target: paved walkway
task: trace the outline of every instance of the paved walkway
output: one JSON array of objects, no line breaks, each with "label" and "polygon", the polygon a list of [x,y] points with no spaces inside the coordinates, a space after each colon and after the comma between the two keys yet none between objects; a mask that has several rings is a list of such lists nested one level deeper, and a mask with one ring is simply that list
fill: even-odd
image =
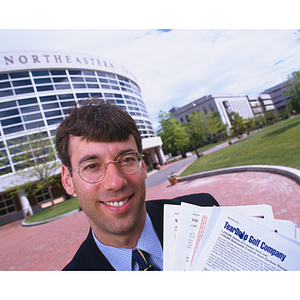
[{"label": "paved walkway", "polygon": [[[270,204],[274,212],[275,218],[290,220],[296,224],[300,229],[300,186],[292,180],[276,174],[261,172],[239,172],[241,173],[225,174],[180,182],[176,186],[171,186],[167,180],[159,185],[154,187],[147,188],[147,200],[152,199],[159,199],[163,198],[168,199],[181,195],[202,192],[207,192],[213,195],[221,206],[229,205]],[[78,212],[61,219],[42,225],[30,227],[21,227],[21,220],[6,225],[0,226],[0,271],[7,270],[60,270],[73,256],[81,243],[88,233],[89,226],[83,212]],[[168,165],[162,167],[167,169]]]}]

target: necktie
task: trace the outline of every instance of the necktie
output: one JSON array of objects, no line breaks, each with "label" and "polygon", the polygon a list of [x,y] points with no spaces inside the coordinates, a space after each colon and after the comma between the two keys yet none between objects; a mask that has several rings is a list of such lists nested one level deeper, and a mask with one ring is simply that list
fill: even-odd
[{"label": "necktie", "polygon": [[154,271],[156,270],[155,267],[151,266],[147,261],[148,255],[148,253],[144,252],[138,248],[136,248],[136,249],[132,251],[132,255],[136,262],[138,263],[139,267],[139,271]]}]

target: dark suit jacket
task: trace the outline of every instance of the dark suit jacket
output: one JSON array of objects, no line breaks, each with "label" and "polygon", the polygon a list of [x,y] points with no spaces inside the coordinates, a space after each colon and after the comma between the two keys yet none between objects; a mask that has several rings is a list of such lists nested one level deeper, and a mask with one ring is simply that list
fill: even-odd
[{"label": "dark suit jacket", "polygon": [[[93,238],[91,228],[85,241],[81,245],[71,262],[66,266],[64,267],[63,271],[98,271],[114,271],[114,269],[99,249],[96,244]],[[178,197],[170,200],[167,199],[161,200],[146,201],[146,208],[151,220],[155,230],[159,238],[162,245],[163,245],[163,208],[164,204],[175,204],[180,205],[181,202],[185,202],[201,206],[219,206],[218,202],[209,194],[203,193],[195,194]]]}]

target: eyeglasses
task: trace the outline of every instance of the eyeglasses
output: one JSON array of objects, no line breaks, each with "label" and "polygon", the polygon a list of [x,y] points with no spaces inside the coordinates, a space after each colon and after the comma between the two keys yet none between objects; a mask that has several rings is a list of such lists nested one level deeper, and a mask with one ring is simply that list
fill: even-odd
[{"label": "eyeglasses", "polygon": [[[120,171],[124,174],[132,174],[138,171],[142,164],[142,158],[144,155],[134,151],[128,152],[123,154],[118,157],[116,161],[108,161],[106,164],[101,161],[96,159],[87,161],[80,165],[78,169],[73,171],[79,174],[80,178],[84,181],[88,183],[97,183],[101,181],[105,177],[107,165],[110,163],[113,163],[117,165]],[[71,172],[71,170],[73,169],[69,168]]]}]

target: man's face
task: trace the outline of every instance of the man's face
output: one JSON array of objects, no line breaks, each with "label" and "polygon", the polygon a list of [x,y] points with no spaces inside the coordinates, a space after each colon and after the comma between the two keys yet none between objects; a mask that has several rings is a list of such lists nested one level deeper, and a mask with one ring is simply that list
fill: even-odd
[{"label": "man's face", "polygon": [[[100,182],[91,184],[84,181],[80,178],[78,173],[74,172],[71,178],[67,167],[63,166],[62,173],[62,181],[66,191],[70,194],[76,193],[80,205],[97,237],[102,243],[113,246],[112,239],[115,237],[125,236],[134,233],[141,232],[145,222],[146,213],[145,204],[145,192],[146,194],[145,179],[147,176],[145,163],[143,162],[141,168],[133,174],[128,175],[122,173],[114,163],[108,163],[105,176]],[[138,151],[134,137],[131,135],[127,141],[121,142],[86,142],[77,137],[70,137],[69,151],[73,170],[77,170],[82,162],[90,158],[96,158],[105,163],[109,161],[116,161],[119,156],[124,153],[130,151]],[[118,201],[118,206],[114,203]]]}]

